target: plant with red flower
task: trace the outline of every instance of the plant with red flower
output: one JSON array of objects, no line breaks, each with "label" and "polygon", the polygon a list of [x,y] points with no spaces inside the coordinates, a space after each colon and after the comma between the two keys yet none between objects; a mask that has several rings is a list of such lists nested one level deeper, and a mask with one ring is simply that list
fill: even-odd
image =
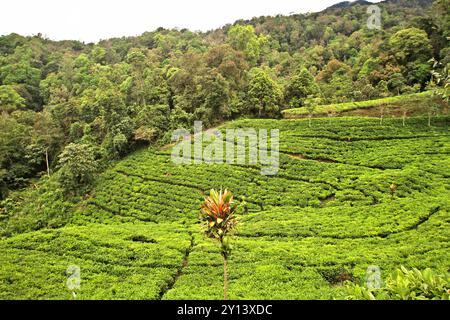
[{"label": "plant with red flower", "polygon": [[233,194],[229,191],[227,189],[218,191],[212,189],[209,196],[205,198],[201,208],[201,216],[207,223],[205,232],[208,237],[218,240],[221,246],[221,253],[223,257],[224,267],[224,299],[228,300],[228,271],[227,267],[228,263],[228,259],[232,248],[229,241],[229,233],[236,227],[237,221],[235,215],[237,206],[233,201]]}]

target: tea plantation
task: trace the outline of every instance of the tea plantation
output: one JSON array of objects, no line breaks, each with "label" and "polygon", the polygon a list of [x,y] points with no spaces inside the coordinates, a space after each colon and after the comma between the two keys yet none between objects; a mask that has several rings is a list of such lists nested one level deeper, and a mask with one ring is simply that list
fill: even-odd
[{"label": "tea plantation", "polygon": [[[404,111],[410,114],[424,114],[430,109],[427,105],[435,103],[432,93],[426,91],[420,93],[376,99],[356,102],[348,102],[336,104],[321,105],[314,108],[312,115],[318,115],[325,116],[328,114],[344,114],[350,111],[356,110],[360,113],[364,110],[376,109],[380,107],[388,109],[384,111],[388,113],[390,109],[400,108]],[[297,108],[293,109],[288,109],[283,111],[284,118],[301,118],[309,115],[307,108]]]},{"label": "tea plantation", "polygon": [[[171,149],[141,150],[118,162],[100,176],[91,193],[78,202],[55,204],[50,197],[36,203],[23,198],[23,204],[11,208],[0,224],[3,237],[0,241],[0,299],[71,299],[72,293],[66,288],[67,266],[80,266],[81,283],[76,299],[223,299],[222,260],[217,244],[204,236],[198,215],[203,198],[211,188],[229,188],[240,204],[238,212],[239,224],[232,240],[233,250],[229,260],[229,299],[340,299],[346,297],[342,282],[349,280],[359,284],[364,281],[367,268],[372,265],[380,266],[383,276],[402,265],[406,267],[429,268],[443,273],[450,272],[450,143],[449,116],[433,119],[433,125],[428,127],[428,118],[411,118],[404,127],[400,119],[385,119],[382,126],[377,118],[350,118],[314,119],[310,128],[307,120],[240,120],[227,123],[220,128],[280,129],[280,166],[277,176],[262,176],[258,165],[193,164],[175,165],[171,160]],[[40,217],[29,221],[30,212],[41,213]],[[394,193],[389,189],[393,183],[397,188]]]}]

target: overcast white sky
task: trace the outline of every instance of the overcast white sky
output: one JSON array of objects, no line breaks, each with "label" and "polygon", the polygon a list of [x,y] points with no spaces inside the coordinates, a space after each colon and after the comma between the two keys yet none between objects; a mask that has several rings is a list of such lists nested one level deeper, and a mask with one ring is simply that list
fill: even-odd
[{"label": "overcast white sky", "polygon": [[[263,15],[269,15],[312,12],[321,10],[340,1],[336,0],[309,0],[305,1],[297,0],[161,0],[157,1],[143,0],[2,0],[0,7],[0,34],[18,33],[22,35],[32,35],[40,33],[54,40],[73,39],[88,42],[95,42],[99,40],[114,37],[138,35],[146,31],[151,31],[161,26],[167,28],[177,27],[205,31],[216,28],[240,19],[245,19]],[[370,2],[380,2],[374,0]]]}]

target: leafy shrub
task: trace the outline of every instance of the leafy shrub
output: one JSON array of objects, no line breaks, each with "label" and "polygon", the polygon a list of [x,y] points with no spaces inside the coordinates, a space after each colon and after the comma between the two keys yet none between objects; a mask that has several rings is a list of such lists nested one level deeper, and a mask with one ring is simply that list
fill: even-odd
[{"label": "leafy shrub", "polygon": [[62,187],[68,192],[79,193],[80,189],[85,187],[85,186],[93,181],[98,165],[92,146],[85,144],[76,144],[72,143],[65,147],[64,151],[59,155],[58,163],[61,168],[59,172],[59,181]]},{"label": "leafy shrub", "polygon": [[392,273],[387,279],[384,287],[377,289],[372,289],[365,286],[361,286],[352,284],[348,284],[348,299],[369,300],[450,300],[450,279],[449,275],[438,275],[428,268],[422,271],[415,268],[410,271],[401,265],[401,268]]}]

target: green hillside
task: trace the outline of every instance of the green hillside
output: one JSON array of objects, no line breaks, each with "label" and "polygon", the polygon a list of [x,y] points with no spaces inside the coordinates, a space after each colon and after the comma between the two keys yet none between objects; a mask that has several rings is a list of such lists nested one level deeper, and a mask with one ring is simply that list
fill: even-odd
[{"label": "green hillside", "polygon": [[[148,299],[152,300],[201,299],[300,299],[450,300],[450,71],[450,0],[325,1],[332,6],[312,13],[325,2],[298,1],[222,4],[223,10],[205,3],[174,0],[179,3],[143,2],[104,5],[80,4],[74,8],[64,5],[2,6],[11,21],[0,28],[0,299]],[[218,143],[216,139],[234,131],[245,135]],[[183,150],[182,165],[174,162],[176,151]],[[83,26],[73,23],[75,10],[82,17]],[[139,13],[150,13],[158,18],[139,18]],[[215,160],[208,163],[203,161],[215,151]],[[206,130],[208,136],[201,144],[196,143]],[[14,14],[29,17],[23,24]],[[225,17],[244,18],[233,22]]]},{"label": "green hillside", "polygon": [[[450,264],[450,217],[449,210],[450,134],[447,116],[433,119],[433,125],[428,127],[428,118],[411,118],[404,127],[400,119],[386,119],[382,126],[377,118],[348,118],[314,119],[310,128],[307,120],[238,120],[226,123],[221,128],[271,128],[280,130],[280,169],[276,176],[261,176],[259,166],[205,164],[197,165],[176,165],[171,162],[171,148],[139,150],[113,165],[102,174],[89,195],[75,202],[63,202],[46,196],[45,184],[13,195],[9,208],[2,214],[0,249],[0,299],[71,299],[71,292],[66,288],[67,266],[75,265],[81,268],[81,289],[76,293],[79,299],[222,299],[222,259],[217,245],[203,235],[198,215],[202,200],[210,188],[226,187],[234,193],[239,203],[239,226],[232,240],[234,247],[229,264],[229,294],[231,299],[316,299],[345,298],[344,281],[364,282],[367,266],[379,265],[383,276],[399,266],[429,268],[446,273]],[[397,190],[392,196],[389,187],[392,183],[397,185]]]},{"label": "green hillside", "polygon": [[[337,114],[345,115],[352,111],[364,111],[376,109],[380,113],[379,109],[384,108],[387,114],[400,110],[400,114],[404,112],[408,115],[426,115],[430,110],[434,104],[438,104],[433,97],[430,91],[420,93],[398,96],[384,98],[362,101],[357,101],[333,104],[320,105],[314,108],[311,115],[316,116],[336,115]],[[288,109],[282,111],[284,118],[292,119],[305,117],[310,115],[310,111],[305,107],[300,108]]]}]

